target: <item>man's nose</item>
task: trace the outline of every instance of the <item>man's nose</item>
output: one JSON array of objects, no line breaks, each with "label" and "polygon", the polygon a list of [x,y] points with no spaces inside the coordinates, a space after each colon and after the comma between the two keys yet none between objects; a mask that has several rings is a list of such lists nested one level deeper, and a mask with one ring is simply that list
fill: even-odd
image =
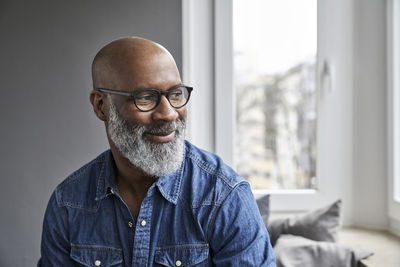
[{"label": "man's nose", "polygon": [[170,104],[165,95],[161,96],[160,102],[156,108],[154,110],[152,116],[154,121],[173,121],[178,119],[179,115],[176,109],[170,105]]}]

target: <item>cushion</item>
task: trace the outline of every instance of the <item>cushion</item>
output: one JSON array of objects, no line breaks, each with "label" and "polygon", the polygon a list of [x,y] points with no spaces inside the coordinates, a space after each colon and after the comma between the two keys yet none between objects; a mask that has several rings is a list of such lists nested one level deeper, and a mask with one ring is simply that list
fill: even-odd
[{"label": "cushion", "polygon": [[264,195],[261,197],[256,199],[257,205],[259,209],[261,215],[265,225],[267,226],[268,221],[269,217],[270,209],[270,195]]},{"label": "cushion", "polygon": [[362,259],[368,257],[374,253],[364,250],[355,250],[335,243],[311,240],[303,237],[288,235],[282,235],[278,240],[274,248],[277,264],[278,267],[326,267],[330,266],[341,267],[356,267],[365,266],[359,261]]},{"label": "cushion", "polygon": [[340,217],[341,199],[328,206],[302,215],[288,218],[271,219],[268,223],[268,228],[270,235],[272,245],[274,246],[280,235],[285,234],[289,234],[301,236],[313,240],[317,241],[336,242],[340,223]]}]

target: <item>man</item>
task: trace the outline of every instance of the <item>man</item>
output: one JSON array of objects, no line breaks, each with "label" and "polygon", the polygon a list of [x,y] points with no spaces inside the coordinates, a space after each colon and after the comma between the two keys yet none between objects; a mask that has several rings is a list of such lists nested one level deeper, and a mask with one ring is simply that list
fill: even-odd
[{"label": "man", "polygon": [[193,88],[182,84],[174,59],[166,49],[152,41],[136,37],[130,37],[113,41],[98,52],[92,64],[93,89],[90,94],[90,101],[97,117],[104,122],[110,149],[72,174],[57,187],[50,200],[46,211],[43,228],[40,266],[275,266],[275,261],[268,234],[259,213],[249,185],[215,155],[201,150],[184,140],[186,112],[186,106]]}]

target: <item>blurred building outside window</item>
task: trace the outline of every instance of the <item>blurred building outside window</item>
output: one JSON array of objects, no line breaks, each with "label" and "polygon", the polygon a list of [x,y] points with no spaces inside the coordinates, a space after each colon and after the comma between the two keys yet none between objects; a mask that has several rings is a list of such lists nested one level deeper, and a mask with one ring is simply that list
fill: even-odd
[{"label": "blurred building outside window", "polygon": [[233,0],[233,24],[234,80],[236,115],[235,149],[234,154],[237,172],[250,182],[253,189],[284,190],[317,189],[316,170],[317,152],[317,82],[316,73],[317,51],[317,0]]}]

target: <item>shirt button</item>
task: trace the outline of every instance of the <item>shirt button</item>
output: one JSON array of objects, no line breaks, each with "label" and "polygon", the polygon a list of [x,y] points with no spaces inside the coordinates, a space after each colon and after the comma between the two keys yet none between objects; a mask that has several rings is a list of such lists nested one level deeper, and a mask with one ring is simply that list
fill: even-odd
[{"label": "shirt button", "polygon": [[141,226],[145,227],[143,226],[146,226],[147,222],[144,220],[142,220],[141,225]]},{"label": "shirt button", "polygon": [[110,188],[111,195],[112,194],[114,194],[114,192],[113,188]]},{"label": "shirt button", "polygon": [[133,227],[133,223],[130,221],[129,220],[128,225],[131,229]]},{"label": "shirt button", "polygon": [[100,266],[101,265],[101,261],[97,260],[95,262],[95,266]]},{"label": "shirt button", "polygon": [[182,265],[182,262],[179,260],[178,259],[175,263],[175,265],[179,267],[180,266]]}]

